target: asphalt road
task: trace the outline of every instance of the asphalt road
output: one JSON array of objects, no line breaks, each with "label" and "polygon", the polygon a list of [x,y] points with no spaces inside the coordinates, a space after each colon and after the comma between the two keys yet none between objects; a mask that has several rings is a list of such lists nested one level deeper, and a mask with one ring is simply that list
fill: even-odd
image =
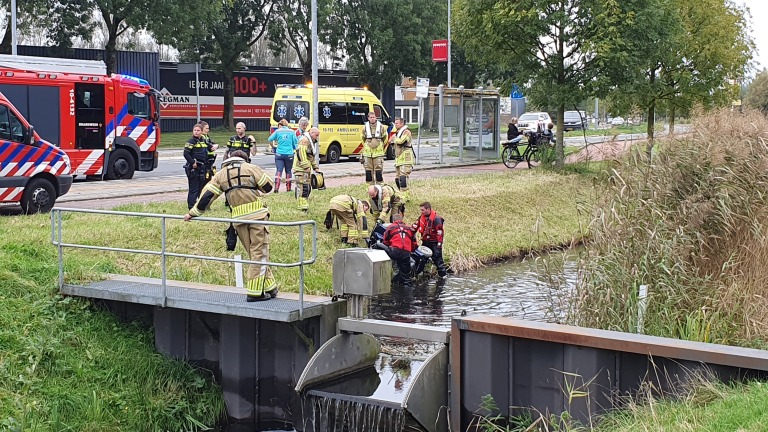
[{"label": "asphalt road", "polygon": [[[140,179],[174,176],[185,177],[184,170],[185,160],[179,150],[165,150],[161,152],[161,157],[157,169],[149,172],[136,172],[133,178]],[[259,166],[271,174],[275,169],[274,155],[261,155],[251,156],[251,162]],[[327,170],[335,171],[344,168],[348,169],[352,166],[356,168],[360,165],[360,160],[350,160],[346,158],[342,158],[340,162],[336,164],[321,164],[321,170],[325,172]],[[421,146],[420,153],[425,159],[430,158],[436,158],[439,154],[439,146]],[[217,152],[216,166],[219,166],[223,160],[223,150]],[[446,153],[452,149],[445,145],[444,151]]]}]

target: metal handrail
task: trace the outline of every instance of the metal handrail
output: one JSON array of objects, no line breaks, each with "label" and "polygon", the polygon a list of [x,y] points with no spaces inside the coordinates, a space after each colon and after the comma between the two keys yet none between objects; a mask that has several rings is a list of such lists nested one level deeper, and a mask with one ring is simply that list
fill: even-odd
[{"label": "metal handrail", "polygon": [[[229,262],[247,264],[258,264],[286,268],[299,267],[299,299],[300,303],[299,314],[300,320],[303,316],[304,302],[304,266],[312,264],[317,260],[317,223],[313,220],[287,222],[201,217],[194,217],[195,221],[262,225],[269,226],[298,227],[299,233],[299,261],[285,263],[266,261],[254,261],[250,260],[168,252],[166,240],[166,220],[183,220],[184,216],[147,213],[54,207],[51,211],[51,243],[58,248],[59,280],[59,290],[64,286],[63,249],[67,247],[92,250],[99,250],[150,255],[161,257],[162,280],[162,307],[167,307],[167,279],[166,258],[171,257],[197,259],[209,261]],[[161,220],[161,250],[151,250],[96,246],[63,242],[63,235],[62,231],[63,219],[62,214],[66,212],[151,218]],[[305,260],[304,228],[307,224],[312,227],[312,256]]]}]

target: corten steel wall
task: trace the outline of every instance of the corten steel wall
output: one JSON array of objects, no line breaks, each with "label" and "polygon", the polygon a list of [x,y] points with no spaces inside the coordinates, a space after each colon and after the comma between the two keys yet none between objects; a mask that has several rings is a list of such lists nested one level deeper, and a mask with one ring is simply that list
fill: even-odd
[{"label": "corten steel wall", "polygon": [[[160,86],[159,54],[154,52],[117,51],[117,69],[115,73],[134,76],[147,80],[154,87]],[[83,60],[104,60],[105,54],[105,50],[95,49],[83,49],[79,48],[67,49],[62,49],[54,47],[28,46],[22,45],[18,47],[18,55],[44,57],[53,57]]]},{"label": "corten steel wall", "polygon": [[[724,381],[748,378],[768,378],[768,351],[750,349],[633,334],[510,319],[479,316],[453,319],[451,336],[451,430],[467,430],[485,395],[492,395],[500,411],[490,414],[503,416],[518,415],[532,408],[541,413],[559,414],[566,411],[585,425],[591,417],[617,406],[628,395],[635,395],[640,387],[649,384],[660,393],[668,394],[694,373],[705,371]],[[569,403],[568,388],[589,392],[589,397],[576,397]]]}]

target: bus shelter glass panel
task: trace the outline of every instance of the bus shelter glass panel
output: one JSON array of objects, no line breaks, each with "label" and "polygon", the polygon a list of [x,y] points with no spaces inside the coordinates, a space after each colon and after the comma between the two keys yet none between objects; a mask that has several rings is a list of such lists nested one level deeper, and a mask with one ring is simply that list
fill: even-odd
[{"label": "bus shelter glass panel", "polygon": [[464,131],[463,144],[465,149],[476,149],[481,139],[479,123],[480,121],[479,115],[480,109],[480,100],[478,99],[464,98],[463,116],[464,122],[463,133]]},{"label": "bus shelter glass panel", "polygon": [[499,137],[498,114],[499,102],[498,98],[482,99],[482,104],[480,98],[464,98],[463,107],[463,131],[462,144],[468,156],[476,155],[482,158],[495,158],[499,144]]}]

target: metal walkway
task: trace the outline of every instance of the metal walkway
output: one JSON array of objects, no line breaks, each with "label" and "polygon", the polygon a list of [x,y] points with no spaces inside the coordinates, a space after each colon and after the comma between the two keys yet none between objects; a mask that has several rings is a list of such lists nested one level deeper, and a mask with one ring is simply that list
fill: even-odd
[{"label": "metal walkway", "polygon": [[[300,311],[301,305],[299,295],[295,293],[281,293],[274,300],[246,303],[245,289],[240,288],[179,281],[166,280],[165,301],[166,307],[202,312],[206,312],[283,322],[294,322],[321,314],[326,306],[331,303],[331,299],[327,297],[304,295],[304,304],[303,315]],[[62,294],[91,298],[149,305],[162,305],[164,300],[161,279],[116,275],[105,280],[82,285],[64,284],[61,289]]]}]

